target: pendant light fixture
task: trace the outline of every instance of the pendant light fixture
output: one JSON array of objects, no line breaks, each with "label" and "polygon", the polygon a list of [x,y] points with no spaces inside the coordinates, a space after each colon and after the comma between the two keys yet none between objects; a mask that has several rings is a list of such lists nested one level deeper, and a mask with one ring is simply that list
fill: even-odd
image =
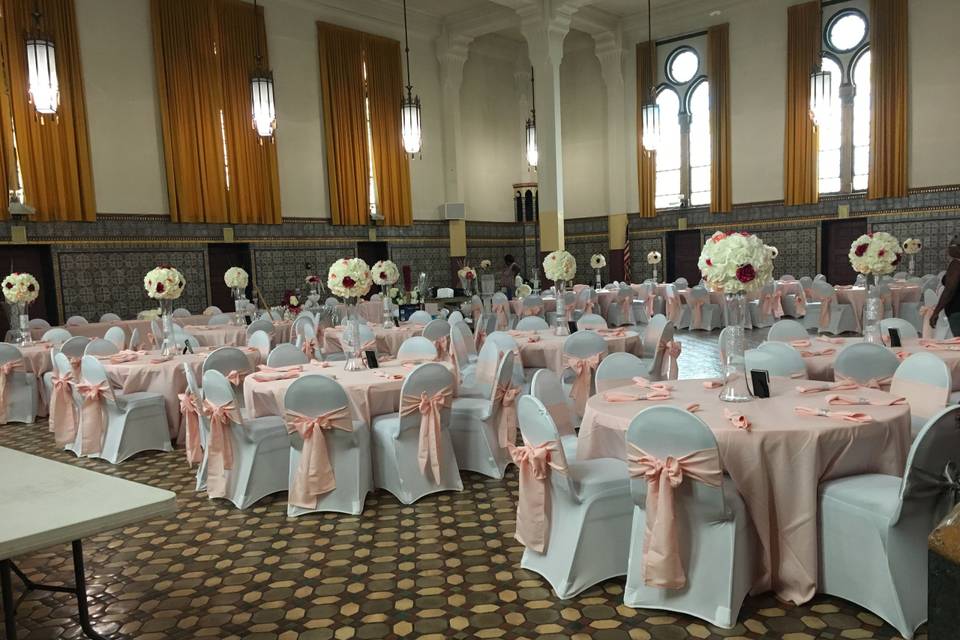
[{"label": "pendant light fixture", "polygon": [[[655,83],[655,78],[651,77],[651,83],[648,89],[647,100],[641,109],[643,131],[642,142],[643,148],[648,152],[656,151],[660,140],[660,109],[657,103],[654,89]],[[652,18],[651,1],[648,0],[648,45],[650,49],[650,56],[656,58],[656,47],[652,39]]]},{"label": "pendant light fixture", "polygon": [[273,140],[273,136],[276,129],[276,112],[274,98],[274,87],[272,71],[263,67],[263,58],[260,48],[260,39],[257,0],[254,0],[255,50],[255,67],[251,77],[251,100],[252,126],[261,139],[261,145],[264,137]]},{"label": "pendant light fixture", "polygon": [[526,122],[525,129],[525,138],[526,142],[525,149],[526,157],[529,167],[536,170],[539,158],[537,140],[535,105],[535,82],[533,69],[531,66],[531,113]]},{"label": "pendant light fixture", "polygon": [[421,105],[419,97],[413,94],[412,88],[409,53],[409,41],[408,34],[406,0],[403,0],[406,69],[407,75],[406,96],[402,97],[401,110],[402,138],[404,149],[412,157],[421,152],[422,146],[421,113]]},{"label": "pendant light fixture", "polygon": [[810,110],[811,116],[815,124],[819,126],[829,119],[832,108],[832,73],[821,68],[815,69],[810,78],[811,82],[810,87]]},{"label": "pendant light fixture", "polygon": [[43,124],[45,116],[56,115],[59,105],[59,85],[56,66],[55,47],[52,39],[43,34],[41,30],[41,24],[42,14],[40,10],[39,0],[35,0],[33,14],[34,30],[28,34],[26,41],[26,57],[28,68],[28,91],[30,99]]}]

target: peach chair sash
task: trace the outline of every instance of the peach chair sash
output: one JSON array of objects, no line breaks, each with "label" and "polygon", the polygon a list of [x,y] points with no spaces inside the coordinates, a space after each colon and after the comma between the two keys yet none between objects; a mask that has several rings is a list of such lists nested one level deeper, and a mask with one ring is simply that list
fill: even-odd
[{"label": "peach chair sash", "polygon": [[443,361],[448,360],[453,361],[453,356],[452,351],[450,348],[450,340],[449,336],[442,336],[434,341],[433,342],[437,352],[437,361]]},{"label": "peach chair sash", "polygon": [[9,400],[9,387],[14,372],[23,368],[22,360],[12,360],[0,365],[0,424],[6,423],[6,416]]},{"label": "peach chair sash", "polygon": [[76,408],[73,400],[72,391],[73,375],[70,371],[61,376],[54,372],[51,379],[53,388],[50,403],[50,427],[54,434],[56,445],[64,446],[75,441],[78,427]]},{"label": "peach chair sash", "polygon": [[707,302],[708,298],[696,298],[692,296],[688,296],[687,303],[691,311],[691,328],[696,329],[700,328],[702,325],[702,317],[703,305]]},{"label": "peach chair sash", "polygon": [[832,304],[836,299],[836,292],[821,298],[814,296],[813,297],[820,302],[820,309],[819,324],[821,327],[829,325],[831,318],[831,308]]},{"label": "peach chair sash", "polygon": [[590,395],[592,377],[592,373],[599,365],[601,355],[598,353],[585,358],[565,356],[565,366],[573,371],[576,376],[570,389],[569,396],[573,399],[578,415],[583,415],[586,403]]},{"label": "peach chair sash", "polygon": [[320,347],[320,343],[317,338],[310,337],[306,337],[302,340],[301,347],[301,351],[311,360],[316,360],[316,350]]},{"label": "peach chair sash", "polygon": [[233,401],[218,405],[204,399],[203,410],[210,423],[210,437],[207,444],[208,475],[207,482],[208,497],[225,497],[227,485],[225,472],[233,468],[234,459],[232,443],[228,431],[232,423],[241,421],[241,417]]},{"label": "peach chair sash", "polygon": [[249,372],[245,371],[235,370],[230,370],[224,377],[235,387],[241,387],[243,383],[243,379],[247,376]]},{"label": "peach chair sash", "polygon": [[719,455],[716,448],[695,451],[679,457],[668,456],[664,459],[660,459],[629,443],[628,466],[631,478],[645,478],[648,484],[645,502],[646,526],[643,550],[644,581],[647,586],[656,588],[679,589],[686,585],[686,576],[680,555],[674,500],[674,491],[687,478],[715,487],[721,487],[722,477]]},{"label": "peach chair sash", "polygon": [[665,300],[665,307],[667,318],[675,324],[680,318],[682,311],[682,303],[676,295],[668,295]]},{"label": "peach chair sash", "polygon": [[109,389],[106,382],[95,384],[84,381],[75,385],[82,398],[79,429],[80,433],[80,455],[101,452],[107,424],[104,408],[104,400]]},{"label": "peach chair sash", "polygon": [[490,307],[497,317],[497,329],[505,329],[509,327],[508,303],[492,303]]},{"label": "peach chair sash", "polygon": [[933,317],[934,307],[924,305],[919,307],[919,313],[921,317],[921,339],[935,339],[935,328],[930,326],[930,319]]},{"label": "peach chair sash", "polygon": [[483,309],[482,304],[474,304],[471,309],[472,313],[473,323],[474,329],[479,327]]},{"label": "peach chair sash", "polygon": [[517,464],[519,471],[519,492],[517,509],[515,538],[523,545],[540,553],[545,553],[550,534],[550,490],[548,485],[552,469],[560,473],[566,473],[566,466],[556,460],[559,449],[557,441],[548,441],[537,445],[525,444],[519,448],[511,444],[508,448],[512,460]]},{"label": "peach chair sash", "polygon": [[796,295],[794,304],[796,312],[798,316],[806,316],[806,301],[804,295]]},{"label": "peach chair sash", "polygon": [[497,412],[497,430],[500,447],[504,448],[515,442],[518,423],[516,402],[520,394],[520,389],[508,384],[509,385],[497,385],[494,395],[494,408]]},{"label": "peach chair sash", "polygon": [[583,302],[583,306],[582,310],[584,315],[593,313],[594,303],[593,299],[588,297]]},{"label": "peach chair sash", "polygon": [[332,429],[337,429],[348,432],[353,431],[353,423],[348,409],[344,406],[326,412],[314,417],[290,410],[285,411],[284,419],[288,433],[297,433],[303,438],[303,445],[296,473],[291,481],[288,501],[295,506],[310,509],[315,508],[318,497],[335,489],[336,481],[326,442],[326,432]]},{"label": "peach chair sash", "polygon": [[763,316],[770,317],[779,318],[783,316],[782,299],[782,292],[775,291],[767,294],[761,294],[761,312]]},{"label": "peach chair sash", "polygon": [[663,353],[662,371],[666,371],[666,378],[672,380],[678,379],[678,359],[682,351],[682,346],[680,342],[671,340],[658,344],[657,349]]},{"label": "peach chair sash", "polygon": [[200,433],[199,418],[200,408],[193,394],[188,391],[178,395],[185,438],[185,454],[189,466],[202,461],[202,452],[200,440]]},{"label": "peach chair sash", "polygon": [[618,301],[620,308],[620,323],[629,322],[631,314],[633,302],[632,294],[631,296],[621,297]]},{"label": "peach chair sash", "polygon": [[451,386],[447,386],[430,395],[425,392],[421,392],[420,396],[405,395],[401,397],[400,415],[405,416],[417,413],[421,416],[418,445],[418,462],[421,473],[426,477],[432,476],[432,480],[435,485],[439,485],[441,478],[441,437],[442,431],[441,410],[450,404],[453,394]]},{"label": "peach chair sash", "polygon": [[651,291],[647,296],[644,301],[645,310],[648,318],[652,318],[654,314],[655,304],[655,296]]},{"label": "peach chair sash", "polygon": [[541,305],[535,305],[528,307],[524,307],[522,311],[524,316],[541,316],[543,309]]},{"label": "peach chair sash", "polygon": [[835,379],[837,383],[848,384],[855,384],[860,387],[871,389],[881,390],[885,388],[889,388],[892,382],[892,377],[872,378],[862,382],[835,373]]}]

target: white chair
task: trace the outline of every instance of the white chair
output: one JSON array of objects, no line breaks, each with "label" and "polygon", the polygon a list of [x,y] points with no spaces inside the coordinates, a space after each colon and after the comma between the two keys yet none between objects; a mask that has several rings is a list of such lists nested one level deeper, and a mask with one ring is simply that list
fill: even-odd
[{"label": "white chair", "polygon": [[[506,447],[501,445],[499,428],[502,423],[506,444],[511,444],[509,435],[513,425],[519,391],[511,382],[514,364],[512,352],[506,352],[497,365],[493,384],[489,385],[490,390],[486,398],[465,397],[461,394],[451,402],[450,432],[459,468],[479,473],[502,480],[506,467],[511,461]],[[497,357],[496,345],[489,343],[481,349],[481,358],[486,353]]]},{"label": "white chair", "polygon": [[272,349],[265,360],[268,367],[282,367],[307,364],[311,361],[308,356],[304,354],[302,350],[289,343],[281,343]]},{"label": "white chair", "polygon": [[451,357],[450,344],[451,325],[447,320],[439,318],[431,321],[424,328],[421,335],[428,340],[435,346],[437,353],[437,358],[443,360],[447,360]]},{"label": "white chair", "polygon": [[821,303],[814,297],[813,286],[813,279],[808,276],[804,276],[799,279],[800,285],[804,295],[805,303],[805,314],[802,320],[804,325],[808,329],[818,329],[820,320],[820,315],[822,308]]},{"label": "white chair", "polygon": [[197,338],[175,323],[173,326],[173,338],[174,344],[177,349],[182,349],[185,345],[189,344],[191,348],[195,351],[199,348],[199,342]]},{"label": "white chair", "polygon": [[674,283],[673,283],[676,288],[681,289],[685,289],[689,287],[687,279],[682,277],[680,277],[675,279]]},{"label": "white chair", "polygon": [[897,329],[901,339],[918,339],[919,335],[913,323],[901,318],[895,317],[890,318],[885,318],[880,321],[880,327],[883,337],[888,336],[888,330],[891,328]]},{"label": "white chair", "polygon": [[459,370],[459,386],[461,387],[465,384],[470,384],[474,371],[477,356],[474,338],[464,321],[452,324],[450,334],[450,346],[455,365]]},{"label": "white chair", "polygon": [[251,372],[251,366],[246,354],[237,347],[225,346],[216,349],[208,354],[204,359],[201,370],[202,374],[212,370],[220,372],[234,385],[235,390],[239,392],[238,397],[238,406],[243,408],[243,396],[242,392],[243,386],[243,376]]},{"label": "white chair", "polygon": [[689,329],[710,331],[722,325],[722,310],[720,305],[710,302],[710,293],[703,287],[698,286],[688,290],[686,294],[686,301],[690,311]]},{"label": "white chair", "polygon": [[855,342],[841,349],[837,355],[834,364],[835,377],[838,381],[844,379],[849,379],[861,384],[873,382],[889,382],[889,378],[893,375],[900,363],[892,351],[879,344],[860,342]]},{"label": "white chair", "polygon": [[684,303],[682,297],[678,294],[676,285],[667,283],[664,287],[664,314],[669,321],[677,328],[689,328],[690,318],[690,307]]},{"label": "white chair", "polygon": [[265,361],[266,360],[271,349],[271,340],[269,334],[261,330],[248,335],[246,345],[257,349],[260,354],[261,360]]},{"label": "white chair", "polygon": [[516,325],[516,330],[521,331],[539,331],[548,330],[549,326],[545,320],[538,316],[526,316],[519,320]]},{"label": "white chair", "polygon": [[464,321],[464,317],[462,312],[458,310],[454,310],[446,319],[450,325],[455,325],[456,323]]},{"label": "white chair", "polygon": [[[198,465],[195,477],[196,481],[195,491],[202,491],[206,489],[206,468],[207,462],[206,451],[207,447],[206,438],[210,431],[209,420],[203,409],[203,395],[192,368],[189,363],[184,363],[182,367],[187,384],[184,394],[191,397],[193,406],[197,407],[196,416],[198,428],[198,438],[202,453],[201,461]],[[181,398],[181,428],[186,430],[189,417],[185,413],[183,398]],[[186,451],[189,465],[189,451]],[[185,440],[187,434],[184,432]]]},{"label": "white chair", "polygon": [[630,286],[620,288],[617,294],[616,299],[611,301],[607,311],[607,319],[611,327],[628,326],[636,324],[634,308],[634,291]]},{"label": "white chair", "polygon": [[935,415],[919,433],[909,452],[903,479],[892,475],[868,474],[839,478],[820,485],[820,559],[818,590],[858,604],[887,621],[906,639],[912,638],[916,629],[927,619],[928,535],[953,505],[956,482],[956,461],[960,459],[960,407],[952,406]]},{"label": "white chair", "polygon": [[602,359],[607,353],[607,344],[603,337],[593,331],[579,331],[565,340],[563,345],[564,367],[562,379],[564,384],[564,389],[573,400],[573,404],[576,415],[582,416],[585,408],[585,400],[594,393],[594,378],[596,369]]},{"label": "white chair", "polygon": [[372,420],[371,435],[374,463],[374,483],[376,487],[386,489],[404,504],[411,504],[426,495],[443,491],[462,491],[463,487],[449,430],[450,410],[453,394],[454,378],[447,368],[437,363],[428,363],[416,367],[407,377],[402,386],[399,413],[377,416]]},{"label": "white chair", "polygon": [[665,376],[664,369],[669,368],[665,359],[668,344],[674,341],[674,326],[668,321],[664,315],[656,314],[649,322],[644,334],[642,351],[643,355],[642,359],[648,366],[648,373],[645,377],[654,381],[672,377],[670,370]]},{"label": "white chair", "polygon": [[316,337],[316,329],[314,321],[312,317],[301,312],[293,322],[291,329],[291,343],[297,343],[304,337]]},{"label": "white chair", "polygon": [[762,328],[771,326],[777,319],[777,298],[776,283],[770,282],[761,288],[757,299],[748,301],[747,308],[753,328]]},{"label": "white chair", "polygon": [[144,392],[117,394],[111,386],[103,365],[93,355],[84,355],[81,361],[82,382],[77,385],[76,389],[80,405],[78,430],[74,442],[64,447],[81,457],[86,456],[102,459],[114,464],[119,463],[141,451],[156,450],[168,452],[173,450],[168,429],[164,396],[158,393]]},{"label": "white chair", "polygon": [[[741,605],[751,586],[751,547],[756,547],[745,506],[732,482],[723,473],[715,438],[708,426],[694,415],[675,407],[656,406],[645,409],[632,419],[626,435],[629,456],[635,458],[630,464],[630,483],[634,506],[627,576],[624,591],[624,603],[627,607],[672,611],[695,616],[725,629],[736,624]],[[684,472],[682,483],[673,489],[674,544],[679,554],[681,575],[672,574],[658,563],[658,557],[645,557],[646,537],[658,529],[648,519],[660,493],[649,494],[657,490],[662,478],[650,469],[653,460],[680,459],[701,451],[699,469],[710,481],[701,481]],[[657,510],[656,517],[669,517]]]},{"label": "white chair", "polygon": [[437,350],[433,342],[422,336],[414,336],[404,340],[399,349],[398,348],[397,359],[402,362],[420,362],[437,360]]},{"label": "white chair", "polygon": [[257,331],[264,331],[272,338],[274,334],[274,323],[269,320],[259,319],[253,321],[247,326],[246,331],[248,337]]},{"label": "white chair", "polygon": [[564,393],[560,379],[554,372],[548,369],[540,369],[534,374],[531,384],[530,394],[541,402],[549,413],[560,436],[565,455],[568,460],[576,459],[577,439],[576,430],[580,424],[567,397]]},{"label": "white chair", "polygon": [[[209,498],[224,497],[242,510],[257,502],[263,496],[288,490],[289,440],[283,419],[278,416],[268,416],[246,420],[239,410],[232,384],[219,371],[211,369],[203,373],[204,410],[208,414],[210,431],[204,439],[208,443],[207,462],[207,490]],[[214,447],[215,442],[223,443],[219,447],[230,447],[233,455],[232,468],[226,469],[223,458]]]},{"label": "white chair", "polygon": [[93,338],[86,346],[84,350],[84,355],[90,355],[103,357],[113,355],[119,353],[120,350],[115,343],[101,338]]},{"label": "white chair", "polygon": [[83,316],[75,315],[68,318],[65,324],[66,327],[85,325],[89,323]]},{"label": "white chair", "polygon": [[123,328],[118,326],[114,326],[109,328],[108,328],[104,335],[104,340],[111,342],[120,350],[126,349],[126,334]]},{"label": "white chair", "polygon": [[748,376],[750,371],[767,371],[771,377],[806,378],[806,366],[803,359],[798,351],[788,344],[781,342],[765,342],[755,349],[745,350],[745,366]]},{"label": "white chair", "polygon": [[0,376],[4,376],[5,390],[5,406],[0,406],[0,414],[3,418],[0,424],[15,422],[31,424],[35,421],[38,408],[38,394],[36,373],[28,371],[29,365],[19,348],[10,344],[0,343]]},{"label": "white chair", "polygon": [[28,321],[28,327],[31,329],[36,329],[47,330],[51,328],[50,323],[46,320],[42,318],[33,318]]},{"label": "white chair", "polygon": [[771,327],[767,335],[767,341],[788,342],[796,340],[805,340],[810,338],[809,334],[804,325],[796,320],[790,319],[782,319],[774,323]]},{"label": "white chair", "polygon": [[912,434],[916,436],[929,419],[938,414],[947,404],[956,404],[955,399],[951,397],[951,388],[952,384],[951,373],[945,362],[932,353],[920,352],[910,356],[901,363],[894,373],[890,388],[890,394],[905,398],[910,408]]},{"label": "white chair", "polygon": [[232,323],[235,317],[235,314],[225,313],[219,313],[219,314],[208,316],[207,324],[211,326],[222,325],[228,325]]},{"label": "white chair", "polygon": [[203,310],[202,315],[209,316],[213,316],[221,314],[222,310],[218,306],[212,305]]},{"label": "white chair", "polygon": [[531,294],[521,300],[522,314],[523,317],[528,317],[533,316],[545,318],[545,312],[543,300],[540,296]]},{"label": "white chair", "polygon": [[56,327],[58,328],[52,328],[48,330],[42,335],[41,340],[45,342],[49,342],[56,346],[61,345],[72,337],[72,335],[67,329]]},{"label": "white chair", "polygon": [[423,310],[417,310],[410,315],[408,319],[408,323],[411,324],[427,325],[433,318],[429,313]]},{"label": "white chair", "polygon": [[175,308],[172,313],[172,317],[176,318],[180,318],[187,317],[191,316],[191,312],[185,308]]},{"label": "white chair", "polygon": [[[514,337],[507,332],[503,331],[497,331],[488,335],[486,343],[492,343],[497,347],[501,355],[509,351],[514,353],[514,366],[512,380],[514,385],[526,392],[527,380],[526,372],[518,355],[520,352],[519,345]],[[530,374],[532,378],[532,371]]]},{"label": "white chair", "polygon": [[[517,516],[517,537],[525,547],[520,567],[541,575],[551,586],[559,599],[570,599],[590,587],[626,573],[629,545],[630,518],[632,509],[626,463],[616,459],[568,460],[560,443],[560,436],[547,410],[539,400],[531,396],[523,396],[518,404],[524,446],[515,452],[520,468],[520,505]],[[530,448],[549,446],[549,463],[545,480],[537,481],[524,458]],[[525,491],[539,491],[540,481],[547,496],[545,513],[528,512],[523,508]],[[541,527],[535,523],[542,518]]]},{"label": "white chair", "polygon": [[[802,288],[800,293],[794,293],[784,292],[781,297],[781,303],[785,317],[792,318],[804,318],[808,312],[806,308],[806,298]],[[785,275],[781,280],[787,282]]]},{"label": "white chair", "polygon": [[465,368],[461,368],[461,379],[458,389],[458,397],[489,398],[495,384],[497,372],[503,352],[497,344],[492,342],[485,342],[474,363]]},{"label": "white chair", "polygon": [[131,350],[137,350],[141,348],[141,342],[142,342],[140,330],[138,327],[134,327],[131,332],[129,341],[127,347]]},{"label": "white chair", "polygon": [[594,330],[594,331],[608,328],[607,322],[601,315],[591,313],[581,315],[577,322],[577,326],[578,330]]},{"label": "white chair", "polygon": [[633,384],[633,377],[642,377],[647,379],[650,374],[650,363],[644,361],[632,353],[622,352],[608,354],[600,363],[596,371],[595,380],[596,392],[601,393],[614,388]]},{"label": "white chair", "polygon": [[[498,291],[491,298],[491,315],[496,318],[495,330],[506,330],[511,328],[512,324],[512,314],[511,307],[507,299],[506,295]],[[547,319],[550,323],[549,315]]]},{"label": "white chair", "polygon": [[[353,420],[350,413],[350,401],[340,383],[326,376],[308,375],[295,380],[286,391],[284,402],[289,440],[289,485],[292,489],[287,506],[287,516],[294,517],[314,512],[336,512],[357,515],[362,513],[366,496],[374,489],[369,426],[361,420]],[[300,470],[305,447],[318,446],[311,438],[323,438],[335,485],[333,489],[321,493],[307,484],[302,496],[295,488],[305,472]],[[315,419],[322,415],[339,423],[339,428],[298,428],[297,421]],[[349,431],[343,428],[347,423],[353,427]],[[307,433],[306,442],[302,431]]]},{"label": "white chair", "polygon": [[[816,325],[820,332],[828,333],[835,335],[846,332],[858,332],[859,325],[851,305],[837,302],[835,287],[823,280],[817,280],[812,283],[811,289],[814,299],[820,303],[817,308]],[[808,305],[807,318],[812,316],[812,305]],[[827,310],[824,310],[824,305],[827,305]]]},{"label": "white chair", "polygon": [[118,322],[122,320],[120,316],[115,313],[109,312],[101,315],[99,321],[101,323]]}]

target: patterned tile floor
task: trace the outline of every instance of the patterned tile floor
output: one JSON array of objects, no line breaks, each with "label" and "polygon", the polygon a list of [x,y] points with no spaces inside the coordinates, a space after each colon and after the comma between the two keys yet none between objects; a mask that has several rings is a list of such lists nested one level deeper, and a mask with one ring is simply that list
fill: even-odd
[{"label": "patterned tile floor", "polygon": [[[112,638],[162,639],[233,638],[299,640],[492,638],[554,640],[658,640],[760,638],[792,640],[897,638],[896,632],[877,617],[848,602],[821,595],[800,608],[780,602],[771,595],[747,598],[736,627],[726,631],[685,616],[622,606],[623,579],[610,580],[568,601],[559,601],[537,575],[518,568],[523,548],[513,539],[517,477],[513,469],[502,482],[465,472],[463,493],[437,494],[405,507],[383,491],[369,496],[362,517],[329,514],[287,519],[284,493],[267,498],[245,512],[193,492],[193,476],[179,455],[143,454],[118,466],[87,460],[56,450],[44,424],[0,427],[0,444],[177,492],[179,513],[172,519],[148,522],[85,540],[85,551],[92,613],[97,630]],[[70,595],[34,593],[22,602],[18,614],[20,637],[28,640],[82,638]],[[681,376],[716,375],[716,334],[682,335]],[[72,578],[69,549],[65,545],[18,559],[20,565],[34,579],[67,584]],[[763,337],[755,331],[751,343]]]}]

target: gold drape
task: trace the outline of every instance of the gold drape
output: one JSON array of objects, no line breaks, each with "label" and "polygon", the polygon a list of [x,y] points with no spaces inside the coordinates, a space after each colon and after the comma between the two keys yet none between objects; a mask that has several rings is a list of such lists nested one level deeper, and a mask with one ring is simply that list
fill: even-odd
[{"label": "gold drape", "polygon": [[222,86],[217,50],[216,6],[212,0],[151,0],[155,60],[167,187],[171,220],[178,222],[225,222],[229,220],[226,193],[223,142],[221,131]]},{"label": "gold drape", "polygon": [[818,199],[818,176],[817,167],[818,141],[816,128],[810,116],[810,75],[819,65],[821,53],[821,17],[819,0],[788,7],[787,98],[786,113],[784,176],[784,200],[787,205],[816,203]]},{"label": "gold drape", "polygon": [[409,161],[402,145],[400,105],[403,97],[403,74],[401,63],[399,42],[378,36],[365,35],[365,53],[368,71],[368,90],[370,107],[374,173],[378,199],[378,209],[383,216],[385,225],[412,225],[412,211],[409,166]]},{"label": "gold drape", "polygon": [[323,109],[328,187],[332,223],[346,225],[365,225],[369,219],[367,186],[368,168],[368,157],[364,102],[364,87],[362,74],[364,38],[361,32],[322,22],[318,23],[321,93]]},{"label": "gold drape", "polygon": [[907,195],[907,108],[908,0],[871,0],[871,113],[870,168],[868,182],[868,198],[901,197]]},{"label": "gold drape", "polygon": [[[2,0],[3,31],[10,110],[15,128],[26,203],[37,210],[32,220],[43,221],[55,220],[92,221],[96,216],[96,209],[86,117],[84,90],[73,0],[40,0],[39,7],[42,14],[41,30],[54,41],[60,96],[59,108],[56,117],[46,116],[41,121],[29,100],[25,37],[33,28],[33,3],[20,0]],[[5,118],[2,125],[6,131],[10,120]],[[7,167],[7,171],[14,171],[16,167]]]},{"label": "gold drape", "polygon": [[643,126],[642,107],[652,98],[650,94],[656,73],[656,48],[654,42],[640,42],[636,47],[637,103],[638,180],[639,186],[639,212],[642,217],[656,217],[655,201],[656,185],[656,153],[646,151],[643,147]]},{"label": "gold drape", "polygon": [[[8,201],[7,196],[12,186],[17,184],[18,180],[16,174],[16,160],[13,142],[12,129],[7,126],[0,126],[0,200],[0,219],[9,219]],[[4,35],[6,31],[6,16],[5,9],[0,6],[0,123],[12,123],[8,69],[9,57],[7,53],[6,39]]]},{"label": "gold drape", "polygon": [[269,68],[263,10],[260,6],[255,15],[253,5],[239,0],[219,0],[219,49],[218,54],[223,85],[223,108],[231,184],[226,196],[230,223],[281,223],[280,195],[276,144],[268,139],[261,139],[252,126],[250,73],[256,68],[256,52],[261,53],[263,69]]},{"label": "gold drape", "polygon": [[707,38],[710,115],[711,150],[711,198],[710,209],[711,213],[730,212],[732,207],[731,126],[729,51],[729,23],[709,27]]}]

